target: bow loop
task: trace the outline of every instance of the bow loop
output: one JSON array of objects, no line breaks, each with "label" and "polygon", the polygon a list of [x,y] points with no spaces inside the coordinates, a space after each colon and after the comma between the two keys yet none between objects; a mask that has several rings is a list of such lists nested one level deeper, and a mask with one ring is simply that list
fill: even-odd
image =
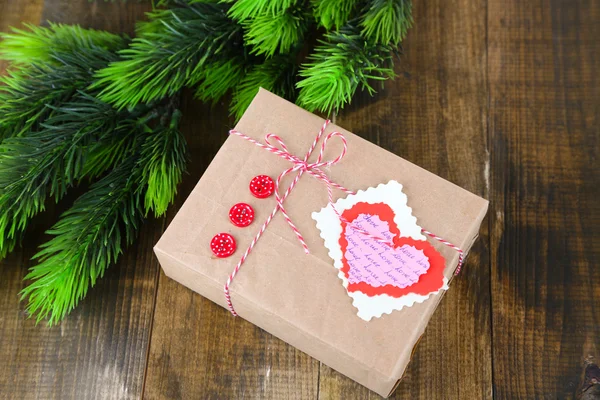
[{"label": "bow loop", "polygon": [[[302,235],[290,218],[284,206],[284,201],[296,185],[301,177],[305,172],[325,183],[328,187],[332,186],[348,193],[352,192],[341,186],[330,181],[325,173],[318,168],[332,165],[338,162],[344,157],[347,147],[347,143],[345,137],[339,132],[333,132],[327,135],[321,144],[320,151],[315,163],[309,163],[308,161],[323,135],[326,128],[330,122],[328,119],[322,126],[315,139],[306,153],[303,159],[291,153],[283,140],[278,135],[270,133],[265,136],[265,144],[235,130],[231,130],[230,133],[241,137],[260,147],[265,149],[282,158],[291,162],[293,166],[281,172],[275,182],[275,194],[277,206],[272,214],[273,216],[278,210],[282,213],[288,224],[293,230],[303,247],[305,252],[310,253]],[[333,160],[323,161],[325,151],[327,143],[334,137],[338,137],[342,140],[343,146],[341,154]],[[282,179],[288,174],[293,172],[297,172],[296,176],[283,194],[280,194],[280,188]]]},{"label": "bow loop", "polygon": [[[267,149],[280,156],[288,160],[292,157],[297,158],[291,154],[283,140],[276,134],[269,133],[265,137],[265,141]],[[280,148],[271,144],[270,139],[273,139],[279,144]]]},{"label": "bow loop", "polygon": [[[341,161],[345,155],[347,150],[347,141],[344,135],[337,131],[328,134],[324,139],[321,145],[321,150],[318,157],[317,161],[315,164],[316,167],[323,166],[329,166],[337,163]],[[335,137],[339,137],[343,143],[343,147],[340,155],[336,158],[332,160],[328,161],[323,161],[325,151],[328,141]]]},{"label": "bow loop", "polygon": [[[308,161],[315,147],[313,144],[302,160],[297,156],[291,153],[283,140],[278,135],[270,133],[265,136],[266,149],[291,162],[294,164],[292,171],[303,171],[307,172],[314,169],[324,166],[329,166],[338,163],[345,155],[347,147],[347,142],[342,133],[336,131],[327,135],[323,140],[317,160],[313,163],[309,163]],[[324,156],[328,141],[335,137],[339,137],[343,144],[343,148],[341,154],[335,159],[327,161],[323,161]],[[317,171],[313,176],[322,175],[322,171]],[[272,144],[272,140],[278,143],[276,145]],[[230,133],[238,134],[235,130]]]}]

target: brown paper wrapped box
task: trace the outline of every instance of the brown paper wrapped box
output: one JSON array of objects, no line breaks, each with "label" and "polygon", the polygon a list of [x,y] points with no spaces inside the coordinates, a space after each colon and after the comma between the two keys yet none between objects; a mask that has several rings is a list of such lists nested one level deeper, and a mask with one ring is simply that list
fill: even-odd
[{"label": "brown paper wrapped box", "polygon": [[[310,214],[327,205],[327,189],[322,182],[305,173],[285,203],[289,215],[303,235],[311,252],[307,255],[281,214],[277,214],[233,281],[231,289],[232,302],[240,316],[381,395],[389,397],[409,362],[412,351],[442,297],[443,291],[423,302],[366,322],[358,317]],[[226,308],[223,286],[228,276],[276,203],[274,196],[264,199],[254,199],[247,186],[255,175],[265,174],[275,178],[291,163],[239,137],[230,135],[156,246],[155,252],[166,275]],[[325,132],[341,131],[347,139],[348,151],[343,160],[326,171],[332,180],[352,190],[363,189],[393,180],[400,182],[420,226],[452,242],[467,252],[476,238],[488,205],[487,201],[331,123]],[[261,89],[235,129],[263,143],[266,133],[275,133],[281,137],[292,154],[303,157],[325,120]],[[212,237],[221,232],[231,233],[237,241],[237,251],[229,258],[216,258],[208,247]],[[229,208],[239,202],[251,204],[255,211],[255,220],[248,228],[237,228],[228,220]],[[432,241],[437,250],[446,258],[445,276],[451,278],[458,262],[458,252]],[[329,143],[324,158],[333,160],[341,151],[341,142],[332,139]],[[292,177],[283,180],[284,191]]]}]

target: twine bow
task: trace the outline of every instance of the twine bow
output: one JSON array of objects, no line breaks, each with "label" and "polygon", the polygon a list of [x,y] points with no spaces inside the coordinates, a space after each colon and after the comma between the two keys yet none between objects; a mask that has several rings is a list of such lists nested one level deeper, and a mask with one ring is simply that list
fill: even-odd
[{"label": "twine bow", "polygon": [[[232,315],[237,316],[231,300],[230,291],[230,285],[254,247],[276,214],[280,211],[300,242],[306,254],[309,254],[309,249],[302,235],[289,216],[284,206],[284,202],[305,172],[323,182],[327,186],[329,204],[339,219],[360,233],[393,248],[394,243],[384,238],[372,234],[347,221],[336,209],[333,202],[333,187],[349,194],[354,194],[354,192],[332,181],[321,168],[333,165],[341,161],[347,152],[347,140],[338,130],[330,133],[324,137],[316,162],[310,164],[308,161],[330,122],[328,119],[322,126],[320,130],[303,159],[300,158],[289,152],[288,148],[280,137],[274,134],[266,134],[264,144],[236,130],[230,130],[230,134],[238,136],[254,144],[291,162],[293,165],[280,173],[275,182],[275,194],[277,205],[269,215],[232,272],[224,286],[224,291],[228,307]],[[335,137],[339,137],[343,144],[343,148],[341,154],[333,160],[323,160],[325,151],[328,141]],[[463,250],[428,231],[422,229],[422,232],[459,251],[459,261],[456,272],[457,275],[463,262]],[[288,173],[297,172],[296,176],[284,193],[280,196],[279,189],[282,180]],[[279,147],[271,144],[271,139],[279,143]]]},{"label": "twine bow", "polygon": [[[280,137],[274,134],[267,134],[265,138],[266,145],[259,142],[237,131],[231,131],[230,133],[241,137],[248,141],[273,153],[291,162],[294,165],[280,173],[275,182],[275,194],[277,205],[271,214],[273,216],[280,210],[286,221],[296,235],[302,246],[306,254],[309,254],[309,249],[302,235],[289,216],[284,206],[284,201],[289,195],[305,172],[325,183],[330,193],[332,187],[336,188],[350,194],[353,192],[338,184],[330,180],[320,168],[333,165],[342,160],[346,153],[347,149],[347,143],[345,138],[341,133],[336,131],[326,135],[322,142],[320,151],[316,162],[310,164],[308,161],[330,121],[326,121],[308,150],[303,159],[301,159],[294,154],[290,153],[286,145]],[[341,154],[333,160],[323,160],[325,151],[328,141],[335,137],[339,137],[343,144],[343,148]],[[298,172],[294,179],[282,196],[279,190],[282,181],[284,177],[293,172]],[[277,141],[279,147],[272,145],[271,140]],[[267,226],[271,219],[269,218],[266,223]]]}]

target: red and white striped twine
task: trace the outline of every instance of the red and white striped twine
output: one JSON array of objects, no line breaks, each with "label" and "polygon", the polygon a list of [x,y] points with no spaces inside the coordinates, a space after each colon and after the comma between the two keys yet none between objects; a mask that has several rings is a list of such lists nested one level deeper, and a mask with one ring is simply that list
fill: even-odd
[{"label": "red and white striped twine", "polygon": [[421,232],[435,239],[445,245],[451,248],[452,248],[458,252],[459,256],[457,267],[455,271],[455,275],[459,274],[464,261],[464,252],[462,249],[448,241],[424,229],[421,229]]},{"label": "red and white striped twine", "polygon": [[[244,253],[224,285],[224,293],[228,307],[232,315],[237,316],[231,300],[230,287],[233,280],[256,244],[276,214],[280,211],[300,242],[306,254],[310,253],[308,247],[302,235],[289,216],[284,207],[284,202],[305,172],[325,183],[328,193],[329,204],[340,220],[360,233],[390,247],[394,247],[394,243],[384,238],[372,234],[347,221],[334,207],[333,194],[333,188],[340,190],[348,194],[354,194],[354,192],[330,180],[321,167],[334,165],[343,158],[347,150],[347,143],[345,137],[339,132],[335,131],[325,136],[316,162],[312,163],[307,162],[331,121],[326,120],[303,159],[291,154],[283,141],[279,136],[272,134],[266,135],[264,144],[236,130],[231,130],[229,133],[240,137],[252,143],[293,163],[293,166],[283,171],[277,178],[275,182],[275,193],[277,204],[264,223]],[[337,158],[329,161],[323,161],[324,152],[328,141],[335,137],[339,137],[343,144],[343,150]],[[437,236],[430,232],[422,229],[425,234],[456,250],[459,254],[458,266],[455,273],[458,274],[463,263],[463,250],[442,238]],[[298,172],[286,191],[280,196],[279,189],[282,180],[288,173]],[[271,144],[270,139],[276,140],[280,147],[275,146]]]}]

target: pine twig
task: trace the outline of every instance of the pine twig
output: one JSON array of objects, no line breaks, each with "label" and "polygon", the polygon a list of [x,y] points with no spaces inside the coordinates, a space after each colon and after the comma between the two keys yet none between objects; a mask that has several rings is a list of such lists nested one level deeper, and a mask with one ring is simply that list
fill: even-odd
[{"label": "pine twig", "polygon": [[173,198],[185,167],[186,144],[178,130],[180,112],[174,109],[168,126],[160,125],[153,129],[146,125],[140,127],[135,136],[134,152],[74,202],[73,206],[62,215],[59,220],[47,233],[53,236],[34,257],[40,263],[33,267],[25,278],[33,281],[21,293],[23,299],[29,297],[27,311],[39,321],[47,317],[50,325],[58,322],[70,312],[103,275],[107,268],[116,262],[125,247],[133,242],[145,215],[152,209],[156,215],[162,215]]},{"label": "pine twig", "polygon": [[303,41],[305,32],[309,25],[309,17],[301,6],[299,7],[293,6],[275,15],[263,14],[252,19],[242,22],[246,32],[244,38],[247,45],[252,46],[252,53],[269,57],[277,53],[282,54],[286,54],[293,48]]},{"label": "pine twig", "polygon": [[110,145],[122,135],[128,135],[135,126],[135,122],[91,96],[80,92],[71,101],[59,107],[52,107],[52,116],[43,123],[39,131],[29,133],[25,136],[5,139],[0,146],[0,210],[0,257],[4,257],[20,238],[31,218],[43,210],[47,197],[54,197],[56,201],[62,198],[68,189],[86,176],[98,175],[111,167],[122,159],[129,149],[129,138],[123,139],[119,147],[112,147],[109,158],[93,157],[94,164],[90,166],[88,158],[90,154],[101,153],[103,145]]},{"label": "pine twig", "polygon": [[114,62],[97,73],[98,80],[91,87],[101,90],[99,98],[121,109],[175,95],[185,85],[191,86],[206,77],[205,68],[214,62],[228,60],[244,53],[243,47],[242,28],[227,17],[228,4],[193,2],[182,6],[177,6],[170,9],[156,10],[149,14],[150,22],[141,25],[137,36],[128,48],[120,52],[121,60]]},{"label": "pine twig", "polygon": [[375,92],[369,81],[381,81],[394,77],[392,56],[394,51],[391,46],[377,45],[365,41],[355,27],[347,26],[338,32],[330,33],[325,35],[326,40],[322,40],[313,53],[309,58],[310,62],[302,66],[299,74],[303,79],[296,84],[300,91],[297,103],[311,112],[317,110],[327,113],[336,112],[350,101],[359,86],[371,94]]},{"label": "pine twig", "polygon": [[215,103],[231,89],[235,88],[240,82],[246,74],[248,70],[248,65],[238,57],[225,61],[218,61],[206,66],[202,78],[198,84],[194,96],[204,102],[210,102]]},{"label": "pine twig", "polygon": [[230,112],[235,118],[239,120],[261,87],[283,97],[293,101],[296,97],[296,90],[295,88],[297,69],[294,56],[286,55],[278,55],[267,60],[263,63],[255,66],[242,80],[235,90],[232,99],[230,106]]},{"label": "pine twig", "polygon": [[91,187],[86,193],[76,200],[72,207],[63,214],[60,219],[48,232],[53,238],[41,246],[41,250],[33,257],[40,263],[33,267],[25,279],[34,281],[21,292],[22,299],[29,297],[27,311],[32,315],[36,315],[37,323],[47,317],[49,325],[56,323],[75,307],[86,294],[89,287],[93,286],[109,265],[113,263],[122,252],[123,244],[122,231],[125,232],[125,243],[132,243],[143,217],[142,209],[139,205],[141,196],[135,186],[141,174],[135,163],[135,158],[131,157]]},{"label": "pine twig", "polygon": [[[118,36],[102,32],[84,30],[77,26],[52,25],[48,28],[32,27],[30,32],[16,30],[3,36],[4,40],[0,44],[0,57],[13,62],[12,68],[6,76],[0,77],[0,138],[25,135],[30,131],[38,129],[41,123],[52,114],[52,107],[67,101],[79,90],[85,89],[93,79],[93,71],[104,67],[116,59],[115,51],[124,45],[123,40]],[[23,64],[30,58],[29,64]]]},{"label": "pine twig", "polygon": [[142,172],[142,179],[147,187],[144,199],[144,206],[147,214],[151,209],[157,217],[163,216],[168,207],[172,203],[177,192],[177,187],[181,181],[187,160],[187,147],[186,142],[178,127],[181,114],[179,110],[174,110],[168,125],[159,127],[147,135],[143,144],[139,163],[144,166]]},{"label": "pine twig", "polygon": [[370,0],[367,4],[363,17],[361,19],[362,35],[368,40],[378,44],[398,46],[405,36],[408,30],[412,25],[412,4],[410,0]]},{"label": "pine twig", "polygon": [[[82,32],[79,27],[67,27],[54,25],[49,28],[37,28],[32,32],[15,34],[7,41],[0,45],[4,55],[9,54],[16,60],[30,50],[39,63],[28,65],[19,65],[8,76],[1,78],[5,85],[0,85],[0,137],[4,137],[0,147],[0,259],[13,250],[20,239],[30,219],[44,209],[46,198],[52,195],[57,201],[80,177],[88,149],[103,133],[112,132],[114,127],[123,116],[115,114],[109,105],[103,104],[81,90],[88,86],[93,78],[93,69],[104,67],[117,56],[107,47],[110,43],[120,47],[123,43],[117,36],[92,31],[85,34],[84,39],[73,38]],[[57,42],[56,50],[52,47],[43,50],[40,42],[51,46]],[[98,35],[98,46],[92,39]],[[29,43],[33,48],[27,49]]]},{"label": "pine twig", "polygon": [[271,17],[281,14],[291,7],[296,4],[298,0],[236,0],[228,12],[228,15],[232,18],[238,21],[243,21],[263,16],[266,17]]},{"label": "pine twig", "polygon": [[329,31],[334,28],[339,29],[341,28],[350,20],[353,13],[359,4],[360,0],[311,0],[314,8],[314,15],[319,24]]},{"label": "pine twig", "polygon": [[14,64],[27,65],[34,63],[53,63],[56,54],[68,54],[74,51],[81,51],[85,49],[94,49],[110,51],[123,47],[125,41],[119,36],[108,32],[82,28],[78,25],[70,25],[50,23],[48,27],[41,27],[25,23],[27,30],[23,29],[11,28],[11,32],[0,35],[1,40],[0,51],[0,58]]}]

